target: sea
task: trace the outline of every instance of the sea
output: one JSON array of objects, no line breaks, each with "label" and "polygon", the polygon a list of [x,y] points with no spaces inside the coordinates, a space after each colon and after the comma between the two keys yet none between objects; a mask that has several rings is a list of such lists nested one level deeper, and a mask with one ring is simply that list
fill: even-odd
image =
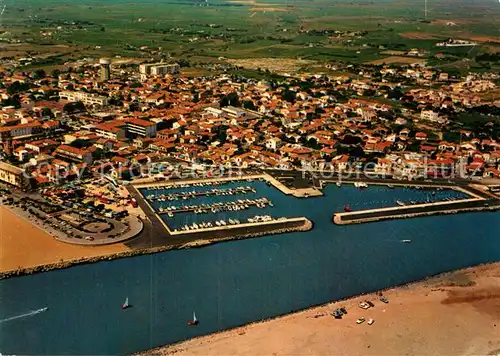
[{"label": "sea", "polygon": [[[298,232],[220,243],[196,249],[180,250],[79,266],[0,281],[0,350],[2,354],[33,355],[125,355],[296,311],[313,306],[414,281],[446,271],[500,260],[500,213],[490,212],[428,217],[353,225],[337,226],[332,223],[332,213],[342,211],[347,204],[354,210],[397,205],[395,201],[414,202],[464,197],[462,193],[449,190],[434,191],[376,186],[361,190],[345,183],[341,188],[327,184],[322,197],[299,199],[287,196],[264,182],[233,182],[216,189],[252,185],[257,191],[246,195],[206,197],[190,200],[189,204],[268,197],[274,206],[218,214],[215,219],[237,218],[242,220],[255,215],[270,215],[274,217],[308,217],[315,225],[310,232]],[[213,220],[209,214],[178,214],[173,218],[163,217],[168,225],[176,228],[189,223]],[[196,327],[186,325],[195,312],[199,323]],[[121,306],[127,296],[132,306],[122,311]],[[161,204],[187,204],[174,201],[153,203],[156,209]],[[186,190],[211,189],[215,187],[195,187]],[[156,192],[144,191],[145,196]],[[410,238],[411,243],[401,243]]]}]

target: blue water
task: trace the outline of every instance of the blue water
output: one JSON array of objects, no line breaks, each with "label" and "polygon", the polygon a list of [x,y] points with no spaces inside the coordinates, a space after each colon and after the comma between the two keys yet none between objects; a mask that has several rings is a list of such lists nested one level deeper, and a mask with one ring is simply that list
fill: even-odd
[{"label": "blue water", "polygon": [[[306,216],[315,222],[314,230],[306,233],[292,233],[218,244],[198,249],[183,250],[99,263],[0,281],[0,352],[7,354],[102,354],[125,354],[213,332],[334,300],[411,281],[452,269],[500,260],[500,213],[477,213],[431,217],[346,226],[336,226],[331,222],[332,214],[348,204],[354,209],[394,205],[394,201],[424,199],[429,192],[374,187],[361,191],[345,184],[341,189],[328,185],[324,197],[299,200],[286,196],[265,185],[258,185],[257,195],[268,196],[276,206],[268,210],[272,216]],[[49,307],[48,311],[4,322],[3,320],[45,307]],[[194,310],[201,323],[196,327],[187,327]],[[127,295],[133,307],[123,312],[120,307]],[[449,191],[441,191],[442,197],[459,194]],[[412,239],[412,244],[402,244],[400,239]],[[259,214],[267,209],[257,209]]]},{"label": "blue water", "polygon": [[[192,199],[162,202],[155,199],[150,201],[150,205],[156,210],[170,206],[175,206],[208,204],[266,197],[273,203],[273,207],[267,206],[265,208],[249,207],[249,209],[237,211],[226,211],[213,214],[178,213],[171,217],[166,214],[160,216],[171,229],[179,229],[182,225],[219,220],[237,219],[244,223],[250,217],[257,215],[270,215],[276,218],[281,217],[294,217],[307,215],[302,207],[308,206],[290,196],[285,196],[278,190],[262,181],[248,182],[231,182],[222,185],[198,187],[148,190],[150,189],[141,189],[141,193],[146,197],[151,194],[156,195],[178,193],[184,191],[206,192],[214,189],[227,189],[239,186],[250,186],[255,188],[255,193],[203,197],[199,196]],[[327,185],[323,191],[328,197],[327,207],[330,214],[336,211],[342,211],[346,203],[354,210],[359,210],[384,207],[397,206],[396,201],[400,200],[407,203],[412,202],[439,201],[448,198],[467,198],[466,194],[452,190],[431,191],[408,188],[389,189],[385,186],[371,186],[365,190],[361,190],[351,185],[345,185],[340,189],[334,185]],[[319,203],[325,204],[324,200],[316,200],[310,203],[315,206]]]}]

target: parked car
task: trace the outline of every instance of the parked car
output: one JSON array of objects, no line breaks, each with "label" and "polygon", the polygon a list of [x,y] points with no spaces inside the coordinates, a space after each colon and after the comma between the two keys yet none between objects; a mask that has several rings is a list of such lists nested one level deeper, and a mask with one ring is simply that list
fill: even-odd
[{"label": "parked car", "polygon": [[361,302],[360,304],[359,302],[359,307],[363,309],[369,309],[370,307],[370,305],[369,304],[365,302]]}]

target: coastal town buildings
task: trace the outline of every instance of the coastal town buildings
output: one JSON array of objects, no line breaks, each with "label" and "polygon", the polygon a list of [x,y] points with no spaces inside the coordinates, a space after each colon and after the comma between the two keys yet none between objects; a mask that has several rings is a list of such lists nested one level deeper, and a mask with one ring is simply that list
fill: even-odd
[{"label": "coastal town buildings", "polygon": [[104,106],[108,104],[108,98],[104,96],[83,92],[74,91],[61,91],[59,95],[61,99],[70,101],[75,102],[81,102],[85,104],[93,104],[97,105]]},{"label": "coastal town buildings", "polygon": [[170,64],[166,63],[150,63],[148,64],[141,64],[139,67],[139,71],[141,75],[141,80],[147,80],[148,76],[163,76],[166,74],[175,74],[179,72],[180,68],[179,64],[175,63]]},{"label": "coastal town buildings", "polygon": [[[3,73],[6,86],[20,81],[30,87],[18,94],[21,103],[16,107],[7,105],[0,107],[0,143],[3,149],[2,160],[17,165],[28,162],[48,164],[56,170],[66,165],[69,171],[76,165],[86,164],[91,173],[94,167],[114,168],[114,177],[125,180],[130,164],[160,160],[192,165],[218,165],[226,167],[292,169],[333,169],[339,171],[359,170],[368,163],[373,163],[377,173],[405,177],[424,177],[434,173],[442,176],[458,171],[485,177],[497,177],[500,167],[500,141],[498,123],[492,119],[485,122],[487,129],[464,130],[459,121],[461,116],[470,115],[477,108],[489,108],[494,115],[495,104],[482,99],[484,93],[496,89],[495,78],[490,75],[469,75],[461,80],[450,82],[428,68],[381,68],[378,73],[384,80],[372,80],[364,76],[343,76],[299,75],[273,83],[223,74],[204,77],[183,77],[177,65],[162,63],[143,64],[122,79],[102,80],[104,62],[96,67],[87,67],[78,72],[66,73],[57,80],[42,81],[16,73]],[[421,83],[437,77],[443,79],[440,89],[415,85],[417,79]],[[50,170],[46,172],[34,169],[34,174],[40,184],[53,181]],[[11,100],[7,90],[0,88],[3,100]],[[149,169],[142,169],[137,174],[148,175]],[[40,93],[57,93],[49,98]],[[414,84],[405,87],[404,80]]]},{"label": "coastal town buildings", "polygon": [[24,169],[18,167],[4,162],[0,162],[0,181],[19,188],[25,188],[29,184],[29,180]]}]

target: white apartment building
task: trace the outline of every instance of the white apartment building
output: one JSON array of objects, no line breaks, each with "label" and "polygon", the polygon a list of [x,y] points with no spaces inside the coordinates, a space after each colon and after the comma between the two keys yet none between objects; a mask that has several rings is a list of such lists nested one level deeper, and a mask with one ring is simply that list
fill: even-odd
[{"label": "white apartment building", "polygon": [[60,91],[59,95],[61,99],[70,101],[75,102],[80,101],[87,105],[93,104],[97,105],[104,106],[108,105],[108,99],[106,96],[102,96],[94,94],[78,91]]}]

